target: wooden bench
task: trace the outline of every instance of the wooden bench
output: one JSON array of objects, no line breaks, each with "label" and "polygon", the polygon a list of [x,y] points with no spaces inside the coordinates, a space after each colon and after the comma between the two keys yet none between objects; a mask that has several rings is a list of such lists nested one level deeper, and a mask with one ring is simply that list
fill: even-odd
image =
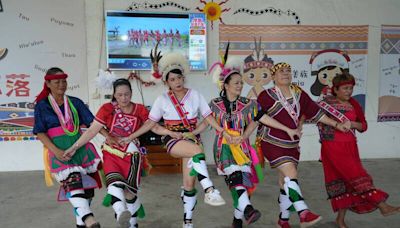
[{"label": "wooden bench", "polygon": [[150,145],[146,146],[148,152],[147,156],[150,163],[152,165],[152,169],[150,171],[150,175],[162,174],[171,173],[181,173],[182,171],[182,159],[173,157],[168,154],[163,146],[159,145]]}]

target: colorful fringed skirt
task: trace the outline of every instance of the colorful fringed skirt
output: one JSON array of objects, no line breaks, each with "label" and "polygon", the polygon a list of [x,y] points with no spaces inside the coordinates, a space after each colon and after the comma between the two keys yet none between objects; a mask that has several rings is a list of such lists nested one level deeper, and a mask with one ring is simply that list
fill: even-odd
[{"label": "colorful fringed skirt", "polygon": [[[214,142],[214,158],[217,168],[217,174],[225,176],[226,181],[230,188],[238,186],[243,186],[249,190],[255,188],[255,184],[259,183],[259,181],[263,179],[262,169],[261,168],[256,151],[252,148],[248,140],[244,141],[240,145],[228,144],[224,138],[218,135],[217,135]],[[229,129],[225,130],[230,134],[236,136],[240,135],[239,132]]]},{"label": "colorful fringed skirt", "polygon": [[[56,180],[62,184],[63,189],[60,189],[59,200],[65,200],[65,196],[66,192],[76,189],[89,189],[101,187],[100,179],[97,172],[101,159],[92,143],[88,143],[84,146],[80,147],[69,161],[62,161],[57,158],[52,151],[49,150],[45,156],[47,163],[46,171],[48,169]],[[67,136],[61,127],[57,127],[48,130],[47,134],[50,138],[56,147],[62,150],[65,150],[71,147],[79,138],[81,134],[79,132],[73,136]]]}]

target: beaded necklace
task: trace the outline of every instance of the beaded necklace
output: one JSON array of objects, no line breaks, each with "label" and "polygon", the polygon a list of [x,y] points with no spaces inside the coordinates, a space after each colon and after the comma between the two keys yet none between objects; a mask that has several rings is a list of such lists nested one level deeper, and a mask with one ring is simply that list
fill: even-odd
[{"label": "beaded necklace", "polygon": [[[79,130],[79,117],[76,109],[73,104],[70,100],[65,94],[64,97],[64,116],[53,96],[50,94],[48,97],[49,102],[51,106],[56,114],[60,122],[61,126],[67,136],[73,136],[77,134]],[[68,127],[72,125],[73,127],[73,131],[70,131]]]}]

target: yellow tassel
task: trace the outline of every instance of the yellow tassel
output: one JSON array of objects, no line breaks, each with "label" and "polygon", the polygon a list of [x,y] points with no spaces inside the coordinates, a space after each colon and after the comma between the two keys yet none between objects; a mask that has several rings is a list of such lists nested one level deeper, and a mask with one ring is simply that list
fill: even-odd
[{"label": "yellow tassel", "polygon": [[44,170],[45,180],[46,186],[50,187],[54,185],[50,171],[49,162],[48,157],[49,159],[48,152],[49,154],[48,148],[44,146],[43,148],[43,152]]},{"label": "yellow tassel", "polygon": [[[250,159],[246,156],[242,150],[241,146],[238,144],[229,144],[230,149],[233,156],[235,160],[238,165],[243,165],[250,162]],[[233,136],[240,136],[240,133],[236,131],[229,129],[225,129],[226,132]],[[222,139],[222,144],[228,144],[225,138]]]}]

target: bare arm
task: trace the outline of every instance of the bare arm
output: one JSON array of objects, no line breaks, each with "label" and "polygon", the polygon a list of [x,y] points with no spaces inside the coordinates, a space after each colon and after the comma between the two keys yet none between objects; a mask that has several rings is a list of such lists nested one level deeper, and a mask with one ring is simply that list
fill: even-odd
[{"label": "bare arm", "polygon": [[174,138],[181,138],[181,133],[171,131],[159,125],[159,124],[152,120],[148,119],[141,127],[129,136],[122,139],[118,142],[123,145],[127,144],[131,142],[135,139],[139,137],[150,130],[151,130],[155,133],[161,135],[169,135]]},{"label": "bare arm", "polygon": [[192,133],[195,135],[197,135],[201,133],[207,128],[208,124],[206,120],[204,118],[201,123],[198,125],[197,126],[195,130],[194,129]]},{"label": "bare arm", "polygon": [[157,123],[156,123],[154,127],[150,129],[152,130],[151,131],[155,133],[155,134],[162,135],[170,135],[172,138],[172,136],[174,132],[169,130],[162,126]]},{"label": "bare arm", "polygon": [[119,143],[119,138],[117,137],[112,136],[108,131],[107,129],[103,127],[100,131],[100,134],[104,136],[106,140],[106,143],[109,145],[118,145]]},{"label": "bare arm", "polygon": [[70,160],[75,153],[77,149],[78,149],[87,143],[92,139],[103,129],[104,129],[103,125],[96,121],[93,121],[91,125],[88,129],[88,130],[84,132],[76,142],[70,148],[66,150],[63,156],[69,160]]},{"label": "bare arm", "polygon": [[62,161],[66,161],[69,159],[66,159],[63,157],[64,151],[55,146],[53,142],[51,140],[47,135],[46,133],[38,133],[37,136],[37,138],[41,141],[44,146],[48,148],[48,149],[54,153],[57,158],[58,159]]},{"label": "bare arm", "polygon": [[306,117],[304,115],[302,116],[301,116],[298,127],[299,130],[302,131],[303,127]]},{"label": "bare arm", "polygon": [[207,122],[209,124],[215,129],[219,132],[223,132],[225,130],[219,125],[218,124],[212,115],[210,115],[205,118],[205,119]]},{"label": "bare arm", "polygon": [[155,121],[148,119],[142,126],[128,137],[129,141],[131,141],[140,136],[144,134],[153,128],[157,123]]},{"label": "bare arm", "polygon": [[104,136],[106,138],[110,136],[109,132],[103,127],[100,131],[100,134]]},{"label": "bare arm", "polygon": [[208,123],[209,124],[215,129],[216,129],[218,133],[219,131],[221,134],[221,131],[224,137],[225,137],[228,142],[232,142],[232,138],[231,135],[230,135],[219,125],[218,124],[212,115],[210,115],[205,118],[205,119]]},{"label": "bare arm", "polygon": [[252,133],[258,125],[258,122],[254,121],[251,121],[246,128],[246,129],[243,134],[242,137],[244,139],[245,139],[249,138]]}]

